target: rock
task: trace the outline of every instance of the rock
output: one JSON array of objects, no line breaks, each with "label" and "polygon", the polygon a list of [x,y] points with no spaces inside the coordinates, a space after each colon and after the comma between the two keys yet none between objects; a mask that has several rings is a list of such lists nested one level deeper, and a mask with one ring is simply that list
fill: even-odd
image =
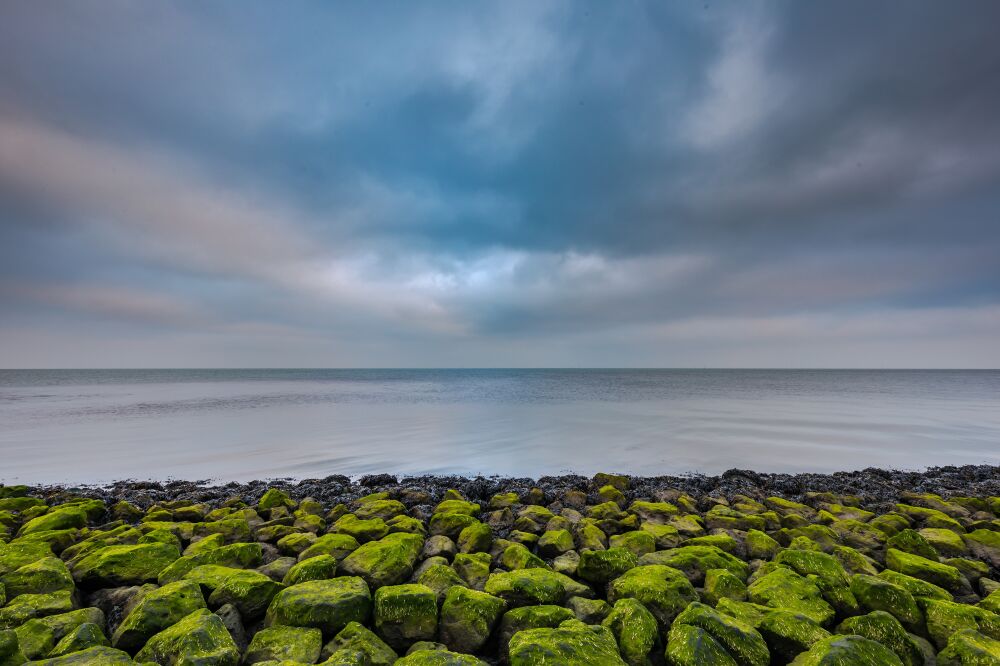
[{"label": "rock", "polygon": [[704,630],[739,664],[750,666],[767,666],[770,661],[769,651],[763,637],[751,626],[698,602],[693,602],[675,618],[674,625],[692,625]]},{"label": "rock", "polygon": [[94,647],[110,645],[100,626],[92,623],[82,623],[72,630],[58,642],[48,655],[50,658],[59,657],[78,652]]},{"label": "rock", "polygon": [[208,602],[214,607],[231,604],[237,609],[242,617],[248,620],[253,620],[263,616],[275,595],[286,586],[274,581],[264,574],[250,570],[237,570],[231,575],[225,578],[222,582],[212,593]]},{"label": "rock", "polygon": [[763,637],[773,655],[777,655],[781,659],[786,662],[790,661],[797,655],[808,650],[812,645],[831,636],[830,632],[822,628],[812,619],[802,614],[781,610],[770,610],[761,619],[756,628]]},{"label": "rock", "polygon": [[520,631],[511,638],[509,646],[509,658],[511,666],[535,666],[539,664],[550,663],[566,666],[590,666],[596,664],[608,666],[623,665],[614,637],[608,628],[586,625],[576,619],[564,621],[558,628],[540,628]]},{"label": "rock", "polygon": [[657,620],[648,609],[635,599],[625,598],[617,601],[601,625],[610,629],[617,642],[622,659],[631,666],[645,666],[658,640],[658,627]]},{"label": "rock", "polygon": [[472,656],[448,651],[432,650],[422,650],[410,654],[395,662],[396,666],[488,666],[485,662]]},{"label": "rock", "polygon": [[971,585],[958,569],[932,560],[891,548],[886,552],[886,567],[893,570],[937,585],[955,594],[963,595],[971,593]]},{"label": "rock", "polygon": [[451,513],[437,513],[433,514],[429,522],[429,531],[431,535],[444,535],[456,540],[461,532],[466,528],[480,522],[470,514],[453,512]]},{"label": "rock", "polygon": [[276,488],[269,488],[260,499],[257,506],[258,510],[267,511],[277,507],[294,508],[295,504],[286,493]]},{"label": "rock", "polygon": [[240,652],[220,618],[206,609],[193,612],[175,624],[150,638],[136,656],[137,661],[151,661],[159,663],[176,663],[183,657],[182,663],[191,663],[214,664],[220,666],[237,666],[240,661]]},{"label": "rock", "polygon": [[711,569],[706,572],[703,591],[701,595],[704,601],[711,605],[717,604],[720,599],[725,598],[741,601],[746,599],[747,591],[745,583],[739,578],[726,569]]},{"label": "rock", "polygon": [[23,593],[39,594],[74,589],[74,581],[69,571],[63,561],[56,557],[48,556],[24,565],[9,573],[2,576],[2,581],[4,585],[7,598],[12,599]]},{"label": "rock", "polygon": [[639,564],[653,564],[669,566],[684,572],[691,582],[696,585],[702,585],[706,573],[710,569],[726,569],[742,580],[746,580],[748,573],[748,568],[747,564],[730,554],[714,546],[683,546],[678,548],[648,554],[639,558]]},{"label": "rock", "polygon": [[[886,543],[888,548],[894,548],[901,551],[936,561],[938,557],[938,553],[928,540],[919,532],[915,530],[907,528],[899,532],[888,539]],[[959,539],[958,535],[954,535]]]},{"label": "rock", "polygon": [[781,549],[780,544],[764,532],[757,530],[748,530],[746,538],[746,542],[747,554],[750,559],[772,560]]},{"label": "rock", "polygon": [[949,639],[947,647],[937,655],[937,666],[971,666],[1000,664],[1000,641],[985,636],[971,629],[964,629],[953,634]]},{"label": "rock", "polygon": [[330,528],[330,532],[350,536],[360,543],[364,543],[380,539],[388,534],[388,526],[380,517],[367,520],[362,520],[353,514],[345,514],[336,521]]},{"label": "rock", "polygon": [[310,664],[314,663],[319,659],[322,648],[322,632],[315,628],[276,626],[263,629],[256,633],[247,648],[243,663],[250,664],[271,660],[281,661],[286,660]]},{"label": "rock", "polygon": [[893,650],[905,666],[923,666],[924,658],[919,645],[910,636],[896,618],[884,611],[875,611],[866,615],[847,618],[837,627],[838,634],[857,635],[876,641]]},{"label": "rock", "polygon": [[476,522],[467,526],[459,533],[457,542],[459,551],[464,553],[485,552],[489,550],[493,541],[493,532],[489,526],[480,522]]},{"label": "rock", "polygon": [[51,508],[49,512],[28,521],[18,530],[18,536],[22,537],[43,531],[62,530],[72,528],[82,528],[86,526],[88,517],[87,509],[83,505],[73,504]]},{"label": "rock", "polygon": [[183,580],[142,593],[138,601],[114,632],[111,643],[113,647],[132,653],[138,651],[149,638],[178,622],[195,611],[207,608],[199,585],[193,581]]},{"label": "rock", "polygon": [[540,558],[534,554],[523,545],[519,543],[513,543],[504,549],[499,559],[499,564],[509,570],[514,570],[532,568],[548,568],[548,565]]},{"label": "rock", "polygon": [[966,554],[966,547],[962,536],[951,530],[940,528],[922,528],[919,533],[941,557],[958,557]]},{"label": "rock", "polygon": [[397,651],[404,650],[416,641],[433,639],[436,635],[438,620],[437,597],[433,590],[421,584],[405,584],[401,585],[382,586],[374,594],[374,619],[377,633],[383,640]]},{"label": "rock", "polygon": [[729,655],[721,644],[713,638],[709,632],[697,626],[686,624],[676,624],[670,628],[666,653],[667,660],[673,666],[738,666],[736,661]]},{"label": "rock", "polygon": [[218,616],[219,616],[234,642],[242,654],[246,650],[248,643],[245,627],[237,609],[232,604],[226,604],[213,611]]},{"label": "rock", "polygon": [[401,583],[409,577],[423,544],[423,538],[417,535],[406,533],[395,533],[378,540],[363,544],[344,559],[340,564],[340,573],[363,578],[374,589],[387,585],[393,585]]},{"label": "rock", "polygon": [[266,626],[282,625],[320,628],[327,637],[338,632],[351,622],[365,622],[370,615],[372,603],[369,589],[364,580],[358,577],[340,577],[329,580],[311,581],[289,587],[279,592],[272,601],[266,612]]},{"label": "rock", "polygon": [[0,629],[0,664],[15,666],[19,666],[27,660],[20,648],[17,635],[13,630],[8,630]]},{"label": "rock", "polygon": [[139,584],[156,581],[159,574],[169,565],[180,557],[178,549],[171,545],[159,543],[107,546],[87,554],[73,567],[72,576],[81,587],[109,587]]},{"label": "rock", "polygon": [[605,550],[584,550],[580,552],[580,559],[577,569],[577,574],[585,580],[597,583],[603,583],[618,577],[638,565],[638,558],[633,552],[624,548],[612,548]]},{"label": "rock", "polygon": [[32,660],[44,657],[54,648],[56,641],[53,630],[41,620],[34,619],[26,622],[14,630],[17,637],[17,643],[25,657]]},{"label": "rock", "polygon": [[483,646],[495,628],[506,606],[503,600],[487,593],[456,586],[449,589],[442,604],[440,618],[440,639],[451,650],[464,653],[475,653]]},{"label": "rock", "polygon": [[982,529],[978,529],[961,536],[963,541],[971,553],[996,569],[1000,569],[1000,532],[994,530]]},{"label": "rock", "polygon": [[924,623],[923,614],[911,593],[900,586],[878,577],[863,575],[855,575],[851,581],[851,589],[862,607],[869,611],[882,611],[891,614],[910,631],[921,631]]},{"label": "rock", "polygon": [[312,580],[319,580],[332,578],[336,576],[339,562],[336,558],[330,555],[323,554],[308,558],[291,566],[281,581],[286,585],[292,585]]},{"label": "rock", "polygon": [[528,629],[557,627],[565,621],[574,619],[573,613],[568,609],[555,605],[539,605],[515,608],[506,612],[501,619],[498,635],[498,643],[502,657],[506,658],[510,640],[517,633]]},{"label": "rock", "polygon": [[371,631],[356,621],[351,621],[323,648],[320,658],[328,665],[336,664],[370,666],[391,666],[397,663],[397,655],[394,650]]},{"label": "rock", "polygon": [[549,558],[554,558],[574,548],[574,542],[572,534],[565,529],[547,531],[541,535],[537,545],[538,552],[542,557]]},{"label": "rock", "polygon": [[0,609],[0,629],[15,627],[31,619],[67,612],[73,610],[72,592],[66,590],[42,594],[22,594],[7,603],[7,605]]},{"label": "rock", "polygon": [[199,566],[212,564],[234,568],[251,568],[261,565],[263,561],[263,546],[259,543],[235,543],[204,551],[191,556],[183,556],[174,561],[161,571],[157,578],[157,582],[162,585],[181,579],[193,569]]},{"label": "rock", "polygon": [[435,565],[430,567],[419,576],[417,582],[431,589],[435,594],[438,602],[443,601],[448,591],[454,586],[463,587],[468,587],[467,583],[450,567],[445,565]]},{"label": "rock", "polygon": [[940,650],[945,648],[951,635],[964,629],[971,629],[991,638],[1000,640],[1000,616],[984,609],[974,606],[941,600],[926,600],[924,603],[927,631],[936,647]]},{"label": "rock", "polygon": [[326,534],[317,538],[314,542],[299,553],[298,558],[299,562],[321,555],[329,555],[340,561],[360,546],[358,540],[347,534]]},{"label": "rock", "polygon": [[454,541],[448,537],[443,535],[434,535],[427,538],[424,542],[421,554],[421,559],[426,559],[432,557],[444,557],[450,561],[453,559],[458,550]]},{"label": "rock", "polygon": [[255,570],[269,577],[278,582],[284,582],[285,577],[291,569],[297,562],[295,558],[291,557],[280,557],[270,562],[259,566]]},{"label": "rock", "polygon": [[806,652],[801,654],[792,662],[792,666],[871,666],[877,664],[881,666],[903,666],[901,662],[894,652],[877,642],[860,636],[849,635],[847,636],[834,636],[817,642]]},{"label": "rock", "polygon": [[664,565],[645,565],[631,569],[608,584],[608,601],[615,604],[619,599],[630,598],[635,599],[644,605],[656,618],[662,628],[668,627],[673,620],[688,604],[697,600],[697,594],[690,582],[682,572]]},{"label": "rock", "polygon": [[748,598],[752,602],[773,608],[787,610],[805,615],[821,625],[833,620],[834,610],[822,597],[821,591],[816,584],[787,568],[779,567],[753,582],[748,588]]},{"label": "rock", "polygon": [[489,568],[491,559],[487,553],[477,553],[475,554],[457,554],[452,565],[453,569],[468,583],[471,588],[482,591],[490,574]]},{"label": "rock", "polygon": [[532,568],[506,572],[491,573],[484,587],[485,592],[501,598],[512,608],[535,604],[542,605],[562,603],[566,596],[565,584],[560,574],[539,568]]},{"label": "rock", "polygon": [[98,665],[103,666],[130,665],[134,663],[127,653],[107,646],[95,646],[84,650],[47,659],[32,662],[33,666],[73,666],[77,665],[84,666]]}]

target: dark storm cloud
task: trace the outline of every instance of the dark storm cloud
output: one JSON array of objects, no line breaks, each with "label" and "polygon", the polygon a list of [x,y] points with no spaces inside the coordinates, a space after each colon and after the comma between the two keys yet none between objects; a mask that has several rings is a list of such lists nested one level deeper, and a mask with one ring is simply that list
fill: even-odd
[{"label": "dark storm cloud", "polygon": [[[162,364],[450,365],[777,364],[791,341],[801,352],[789,364],[996,364],[998,350],[990,340],[1000,297],[1000,45],[994,37],[1000,6],[984,0],[959,5],[929,2],[755,3],[368,3],[361,5],[233,3],[13,3],[0,23],[0,277],[7,365],[40,358],[72,321],[79,338],[59,346],[116,360],[101,339],[129,352],[120,363],[142,365],[153,345]],[[905,345],[915,323],[937,336]],[[188,332],[164,342],[161,327]],[[884,345],[894,338],[898,352],[887,361]]]}]

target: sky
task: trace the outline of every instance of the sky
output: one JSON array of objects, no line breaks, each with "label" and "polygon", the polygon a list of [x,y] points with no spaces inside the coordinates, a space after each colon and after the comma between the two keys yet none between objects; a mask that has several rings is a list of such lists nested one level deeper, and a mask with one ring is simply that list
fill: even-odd
[{"label": "sky", "polygon": [[0,367],[1000,367],[1000,2],[969,1],[707,2],[444,2],[97,2],[13,0],[0,9]]}]

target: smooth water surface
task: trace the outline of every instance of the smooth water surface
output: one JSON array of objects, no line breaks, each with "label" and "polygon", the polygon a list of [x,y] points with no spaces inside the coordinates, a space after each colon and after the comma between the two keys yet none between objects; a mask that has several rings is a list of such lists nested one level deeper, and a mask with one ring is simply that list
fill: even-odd
[{"label": "smooth water surface", "polygon": [[0,481],[96,483],[125,478],[240,480],[289,476],[302,478],[374,472],[488,474],[528,476],[613,470],[645,475],[692,472],[716,473],[733,467],[770,471],[836,471],[875,466],[914,469],[943,464],[1000,463],[1000,371],[632,370],[104,370],[44,371],[0,370]]}]

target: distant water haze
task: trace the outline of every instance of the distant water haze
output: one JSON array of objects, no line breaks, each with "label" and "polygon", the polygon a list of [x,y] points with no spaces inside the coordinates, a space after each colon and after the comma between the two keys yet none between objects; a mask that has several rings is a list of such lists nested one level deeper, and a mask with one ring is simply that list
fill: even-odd
[{"label": "distant water haze", "polygon": [[786,472],[851,470],[874,466],[908,469],[975,463],[1000,464],[1000,371],[740,370],[2,370],[0,380],[0,481],[33,483],[98,483],[127,478],[239,480],[282,477],[309,478],[370,473],[542,476],[551,474],[617,471],[645,475],[719,472],[734,467]]}]

